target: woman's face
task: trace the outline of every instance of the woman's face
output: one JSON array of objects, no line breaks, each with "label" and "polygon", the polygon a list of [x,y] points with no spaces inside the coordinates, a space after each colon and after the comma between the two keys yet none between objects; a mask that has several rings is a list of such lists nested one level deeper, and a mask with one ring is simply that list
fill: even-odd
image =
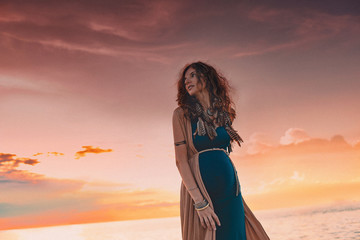
[{"label": "woman's face", "polygon": [[[186,72],[185,75],[185,80],[184,82],[186,90],[189,94],[191,96],[195,96],[201,92],[205,87],[205,83],[199,79],[197,77],[195,69],[194,69],[190,67]],[[202,82],[203,84],[200,83]]]}]

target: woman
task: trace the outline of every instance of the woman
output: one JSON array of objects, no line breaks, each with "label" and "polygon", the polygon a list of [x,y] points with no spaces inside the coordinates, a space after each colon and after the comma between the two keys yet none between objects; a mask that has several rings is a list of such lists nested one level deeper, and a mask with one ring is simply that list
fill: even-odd
[{"label": "woman", "polygon": [[182,236],[183,240],[253,240],[257,239],[262,240],[269,238],[260,224],[246,204],[241,195],[240,186],[235,167],[229,155],[232,150],[232,142],[237,142],[239,146],[243,140],[232,127],[232,123],[236,115],[229,94],[229,86],[227,80],[218,74],[216,70],[211,66],[202,62],[196,62],[185,66],[178,81],[178,88],[177,101],[179,106],[173,112],[173,128],[176,162],[180,174],[182,178],[180,205]]}]

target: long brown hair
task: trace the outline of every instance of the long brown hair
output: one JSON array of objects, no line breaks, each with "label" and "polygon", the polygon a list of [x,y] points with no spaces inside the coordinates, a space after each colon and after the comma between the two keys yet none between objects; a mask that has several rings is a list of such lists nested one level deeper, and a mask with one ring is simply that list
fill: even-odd
[{"label": "long brown hair", "polygon": [[179,106],[182,107],[185,113],[186,117],[192,118],[195,116],[194,111],[194,106],[197,100],[194,96],[190,96],[186,89],[185,84],[185,74],[189,68],[193,68],[196,72],[197,80],[203,79],[210,96],[210,103],[212,107],[216,99],[221,101],[216,107],[220,110],[228,113],[232,121],[236,118],[236,113],[233,107],[233,102],[229,94],[230,87],[228,81],[225,77],[218,73],[215,68],[205,63],[200,61],[192,63],[188,64],[181,70],[177,84],[178,91],[177,96],[177,101]]}]

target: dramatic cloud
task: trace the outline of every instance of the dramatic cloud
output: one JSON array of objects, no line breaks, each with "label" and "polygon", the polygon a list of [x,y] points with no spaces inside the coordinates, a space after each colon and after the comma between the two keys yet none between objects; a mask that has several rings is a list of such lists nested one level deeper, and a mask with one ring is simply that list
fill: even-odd
[{"label": "dramatic cloud", "polygon": [[[3,3],[3,15],[0,20],[1,33],[4,39],[2,43],[9,49],[15,45],[39,45],[46,49],[62,49],[70,51],[77,51],[97,55],[126,58],[166,64],[171,60],[169,53],[175,54],[180,57],[188,52],[189,47],[196,46],[198,54],[204,54],[212,47],[219,47],[225,43],[227,47],[222,47],[213,54],[234,57],[258,55],[283,49],[298,47],[310,42],[319,41],[340,34],[345,31],[353,32],[359,28],[357,16],[347,13],[340,15],[314,8],[309,4],[296,12],[291,6],[279,8],[275,8],[265,2],[258,6],[239,2],[228,4],[213,2],[202,8],[201,13],[193,14],[193,6],[188,1],[172,2],[159,0],[150,2],[140,1],[101,2],[89,1],[84,4],[80,2],[61,2],[51,1],[46,4],[36,4],[25,1]],[[282,33],[282,39],[274,35],[269,37],[269,33]],[[204,36],[210,36],[205,44],[200,40]],[[220,18],[224,24],[221,29],[218,23]],[[246,29],[246,31],[232,31],[237,28]],[[250,38],[259,40],[249,42]]]},{"label": "dramatic cloud", "polygon": [[[0,20],[3,31],[3,36],[11,42],[23,42],[30,45],[39,44],[46,48],[59,48],[71,51],[78,51],[96,55],[119,56],[139,59],[143,57],[150,61],[160,61],[164,62],[169,58],[159,55],[159,51],[175,48],[179,48],[184,45],[176,43],[164,42],[173,23],[176,19],[177,4],[164,1],[154,1],[150,3],[145,1],[117,2],[100,3],[95,1],[90,1],[85,4],[78,2],[50,2],[38,5],[24,1],[19,5],[13,2],[3,3],[4,14]],[[160,44],[155,44],[159,39],[163,39]]]},{"label": "dramatic cloud", "polygon": [[[311,203],[313,194],[315,201],[333,200],[331,194],[320,196],[321,189],[341,192],[348,199],[356,199],[359,163],[359,135],[360,109],[358,98],[360,23],[358,1],[307,1],[284,0],[272,1],[155,1],[136,0],[114,1],[81,0],[73,1],[41,1],[5,0],[0,2],[0,111],[4,117],[0,118],[0,145],[4,152],[0,159],[0,190],[1,194],[0,211],[0,227],[5,228],[130,219],[178,214],[178,189],[181,179],[175,164],[171,125],[171,114],[176,105],[176,80],[180,69],[187,63],[199,60],[206,61],[222,71],[236,91],[233,97],[238,117],[233,124],[245,140],[243,155],[239,157],[243,148],[235,148],[232,154],[238,169],[244,195],[261,208]],[[74,153],[76,159],[86,157],[87,162],[74,160]],[[78,146],[85,142],[89,143],[80,150]],[[106,150],[96,146],[108,146]]]}]

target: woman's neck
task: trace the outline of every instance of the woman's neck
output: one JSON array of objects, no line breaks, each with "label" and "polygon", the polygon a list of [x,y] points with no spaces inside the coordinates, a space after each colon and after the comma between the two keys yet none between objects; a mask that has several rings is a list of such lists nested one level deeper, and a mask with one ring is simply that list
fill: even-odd
[{"label": "woman's neck", "polygon": [[205,90],[201,91],[197,96],[196,94],[196,97],[199,102],[203,107],[205,110],[209,108],[210,106],[210,99],[209,94],[207,90]]}]

